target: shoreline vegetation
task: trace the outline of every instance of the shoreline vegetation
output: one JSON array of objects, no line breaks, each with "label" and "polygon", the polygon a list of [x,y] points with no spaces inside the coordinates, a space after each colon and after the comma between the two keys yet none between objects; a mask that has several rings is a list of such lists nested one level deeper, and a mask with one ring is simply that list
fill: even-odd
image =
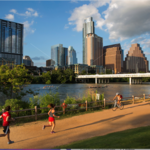
[{"label": "shoreline vegetation", "polygon": [[[1,112],[3,108],[4,110],[6,106],[10,105],[12,111],[27,109],[34,109],[36,105],[37,107],[37,113],[39,114],[46,113],[45,115],[39,116],[38,115],[38,120],[48,119],[47,118],[47,113],[49,109],[49,108],[46,107],[51,103],[56,105],[56,112],[58,111],[58,115],[62,117],[62,118],[71,117],[71,116],[83,114],[91,112],[98,110],[103,110],[100,108],[92,108],[85,112],[85,101],[89,102],[95,102],[90,104],[89,103],[89,107],[92,107],[98,105],[103,105],[104,95],[105,94],[101,94],[98,100],[100,101],[98,103],[94,101],[96,101],[96,93],[92,92],[93,93],[86,93],[82,98],[66,96],[68,97],[62,103],[60,100],[59,94],[57,91],[54,93],[50,92],[52,91],[50,89],[49,93],[44,94],[39,96],[40,95],[36,95],[32,98],[29,98],[29,102],[27,102],[17,99],[8,99],[6,100],[4,105],[2,106],[0,106],[0,112]],[[26,110],[28,111],[12,112],[11,113],[12,117],[26,116],[35,114],[35,110]],[[16,119],[18,120],[16,124],[17,125],[21,123],[29,122],[31,121],[35,121],[35,117],[32,117],[28,118]],[[65,102],[66,105],[67,103],[67,106],[65,114],[63,114],[63,107],[62,104]],[[45,106],[45,109],[38,109],[39,108],[44,108]],[[62,106],[62,107],[57,107],[58,106]]]}]

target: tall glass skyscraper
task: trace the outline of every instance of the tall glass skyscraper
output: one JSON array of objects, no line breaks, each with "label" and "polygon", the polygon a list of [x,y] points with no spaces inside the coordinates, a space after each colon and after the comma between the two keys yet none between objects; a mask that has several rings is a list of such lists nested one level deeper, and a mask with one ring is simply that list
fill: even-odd
[{"label": "tall glass skyscraper", "polygon": [[4,60],[13,60],[11,59],[15,60],[16,64],[19,65],[23,62],[23,24],[12,22],[0,19],[0,58],[2,58]]},{"label": "tall glass skyscraper", "polygon": [[69,45],[68,52],[68,65],[77,64],[76,52],[71,45],[70,47]]},{"label": "tall glass skyscraper", "polygon": [[58,44],[51,47],[51,58],[53,62],[53,64],[51,65],[58,66],[65,66],[66,65],[67,57],[67,48],[63,48],[63,45],[62,44]]},{"label": "tall glass skyscraper", "polygon": [[95,29],[93,19],[94,18],[90,17],[86,19],[85,20],[83,26],[83,64],[87,64],[87,43],[86,38],[87,34],[95,34]]},{"label": "tall glass skyscraper", "polygon": [[51,47],[51,58],[53,62],[54,63],[50,65],[59,66],[65,66],[73,64],[76,64],[77,63],[76,52],[71,45],[70,47],[69,45],[69,48],[62,47],[64,46],[61,44],[57,44],[59,45],[55,45]]}]

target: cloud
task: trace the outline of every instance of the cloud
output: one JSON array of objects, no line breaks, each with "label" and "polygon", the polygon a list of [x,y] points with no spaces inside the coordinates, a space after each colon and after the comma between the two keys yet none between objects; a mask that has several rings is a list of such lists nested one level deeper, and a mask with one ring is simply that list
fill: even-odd
[{"label": "cloud", "polygon": [[30,25],[31,27],[34,23],[34,21],[31,21],[31,23],[27,22],[29,21],[24,21],[26,22],[23,22],[24,26],[24,36],[26,37],[28,34],[36,32],[35,31],[35,29],[31,29]]},{"label": "cloud", "polygon": [[66,29],[70,27],[66,24],[64,28]]},{"label": "cloud", "polygon": [[[143,36],[139,37],[138,37],[130,41],[133,43],[140,43],[143,47],[143,49],[148,48],[150,48],[150,41],[149,37],[145,37],[147,36],[143,37],[145,36],[141,37]],[[147,35],[147,34],[146,33],[146,35]]]},{"label": "cloud", "polygon": [[14,20],[14,16],[15,15],[9,14],[5,16],[5,20],[6,19],[13,21]]},{"label": "cloud", "polygon": [[126,57],[126,55],[127,55],[129,50],[130,50],[131,45],[132,44],[128,43],[129,44],[125,43],[122,45],[122,49],[124,50],[124,57]]},{"label": "cloud", "polygon": [[46,60],[46,58],[42,56],[38,57],[33,57],[32,60]]},{"label": "cloud", "polygon": [[141,45],[144,45],[144,48],[150,48],[150,39],[145,39],[139,43],[143,44]]},{"label": "cloud", "polygon": [[17,15],[28,17],[38,17],[39,13],[38,15],[38,12],[31,8],[27,8],[27,12],[26,10],[25,13],[18,13],[17,10],[13,9],[12,9],[9,11]]},{"label": "cloud", "polygon": [[[85,18],[90,17],[92,16],[93,18],[96,22],[96,27],[108,32],[109,34],[109,39],[114,40],[121,40],[121,41],[132,37],[137,36],[148,33],[149,35],[150,31],[150,5],[150,1],[148,0],[131,0],[133,1],[125,0],[120,0],[122,1],[114,0],[109,0],[93,1],[91,0],[89,5],[83,5],[74,9],[72,13],[70,18],[68,20],[70,24],[71,21],[71,25],[75,25],[74,31],[82,31],[83,23]],[[101,14],[105,16],[102,18],[100,13],[99,12],[100,7],[104,6],[104,5],[108,4],[108,8]]]},{"label": "cloud", "polygon": [[14,13],[18,13],[17,12],[15,9],[11,9],[10,12]]},{"label": "cloud", "polygon": [[145,55],[150,55],[150,52],[144,52]]},{"label": "cloud", "polygon": [[98,9],[92,5],[85,5],[87,4],[84,5],[79,7],[74,9],[74,10],[71,16],[68,20],[69,20],[69,25],[75,25],[77,26],[73,29],[79,32],[80,31],[82,31],[83,24],[85,19],[92,16],[94,20],[97,20],[103,24],[104,20],[102,19],[100,14],[98,13]]},{"label": "cloud", "polygon": [[139,41],[146,39],[143,37],[139,37],[137,38],[136,38],[131,41],[132,43],[136,43],[141,42]]},{"label": "cloud", "polygon": [[74,3],[78,3],[78,0],[72,0],[69,2]]}]

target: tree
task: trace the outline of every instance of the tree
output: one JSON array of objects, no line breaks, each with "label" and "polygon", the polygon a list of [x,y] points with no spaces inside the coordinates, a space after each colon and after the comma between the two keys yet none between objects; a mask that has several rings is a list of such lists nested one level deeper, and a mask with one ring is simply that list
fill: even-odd
[{"label": "tree", "polygon": [[28,93],[30,94],[34,94],[35,95],[39,93],[34,93],[31,89],[27,90],[24,92],[22,91],[24,87],[31,83],[33,78],[32,76],[28,74],[28,71],[23,64],[21,65],[14,65],[12,69],[6,65],[4,65],[0,66],[0,92],[2,92],[9,97],[13,98],[20,99]]},{"label": "tree", "polygon": [[110,69],[106,69],[106,74],[112,74],[112,70]]},{"label": "tree", "polygon": [[42,73],[42,76],[43,82],[47,84],[51,84],[51,74],[49,70],[48,72],[44,73]]},{"label": "tree", "polygon": [[81,71],[83,72],[79,73],[82,75],[86,75],[88,73],[84,70]]}]

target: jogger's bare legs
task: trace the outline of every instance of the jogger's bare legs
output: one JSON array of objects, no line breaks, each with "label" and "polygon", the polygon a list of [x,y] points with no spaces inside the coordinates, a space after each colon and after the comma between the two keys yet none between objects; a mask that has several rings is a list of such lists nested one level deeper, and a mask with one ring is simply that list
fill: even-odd
[{"label": "jogger's bare legs", "polygon": [[52,124],[52,128],[51,132],[53,132],[55,127],[55,121],[53,121]]},{"label": "jogger's bare legs", "polygon": [[6,134],[0,134],[0,137],[2,137],[6,136]]},{"label": "jogger's bare legs", "polygon": [[51,121],[50,123],[49,121],[49,125],[44,125],[44,127],[51,127],[52,125]]}]

